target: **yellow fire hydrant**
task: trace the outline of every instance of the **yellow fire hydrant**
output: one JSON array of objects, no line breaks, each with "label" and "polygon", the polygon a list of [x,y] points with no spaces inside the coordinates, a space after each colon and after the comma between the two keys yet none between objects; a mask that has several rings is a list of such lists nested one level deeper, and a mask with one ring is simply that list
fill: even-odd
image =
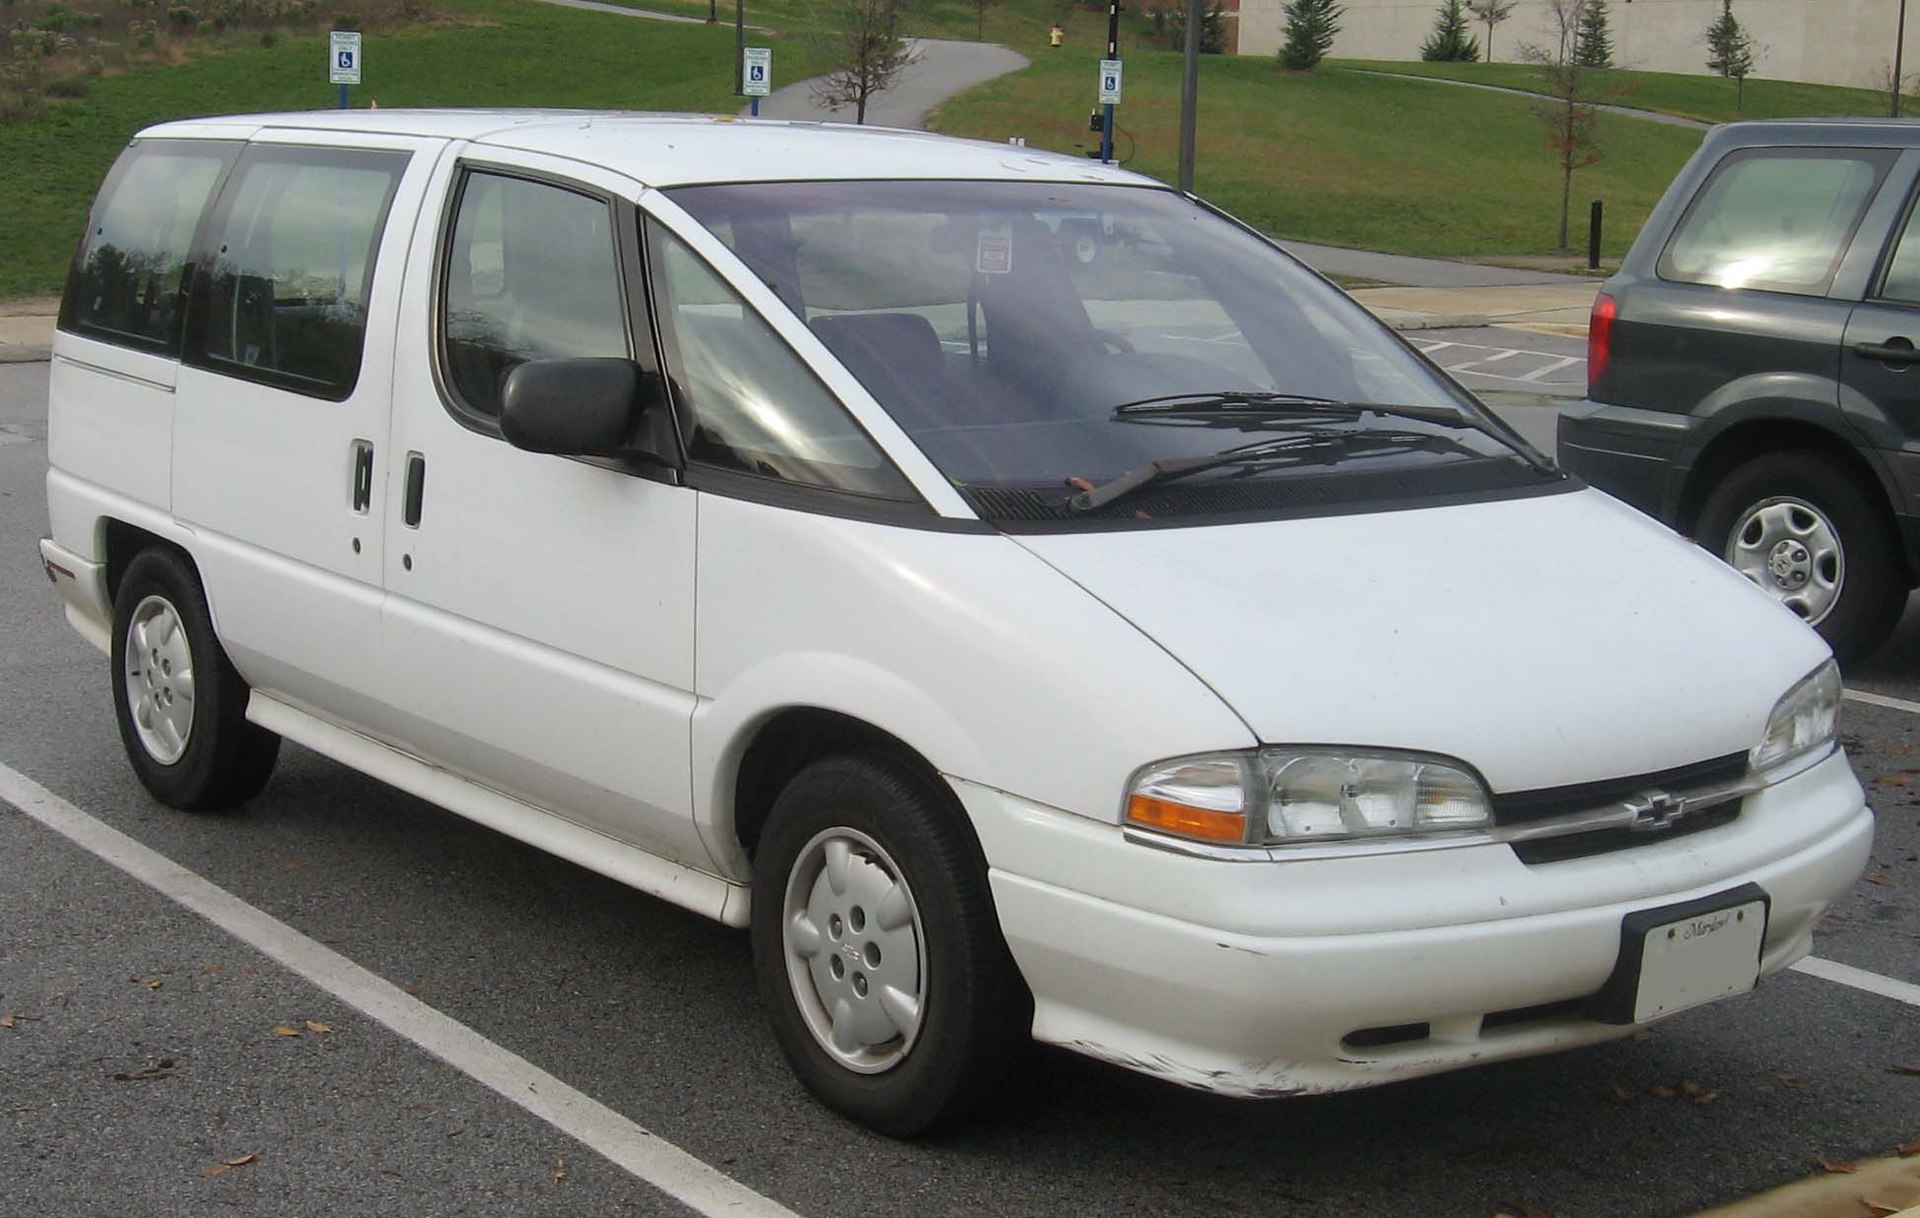
[{"label": "yellow fire hydrant", "polygon": [[1058,48],[1062,45],[1064,38],[1064,33],[1061,26],[1056,22],[1051,26],[1048,37],[1050,47]]}]

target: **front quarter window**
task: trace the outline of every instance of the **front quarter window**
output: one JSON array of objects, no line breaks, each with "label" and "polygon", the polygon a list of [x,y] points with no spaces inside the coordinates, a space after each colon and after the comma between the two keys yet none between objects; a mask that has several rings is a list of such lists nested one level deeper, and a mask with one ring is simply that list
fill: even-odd
[{"label": "front quarter window", "polygon": [[679,403],[690,419],[688,453],[695,462],[795,484],[893,500],[914,500],[914,491],[857,423],[759,314],[679,239],[656,224],[649,229],[667,367]]}]

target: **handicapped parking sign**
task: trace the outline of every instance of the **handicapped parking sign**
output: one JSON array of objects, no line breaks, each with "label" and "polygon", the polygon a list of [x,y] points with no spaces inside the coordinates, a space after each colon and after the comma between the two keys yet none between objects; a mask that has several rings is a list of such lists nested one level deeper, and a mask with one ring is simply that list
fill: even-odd
[{"label": "handicapped parking sign", "polygon": [[335,31],[330,34],[329,45],[329,83],[348,85],[361,83],[361,60],[362,34],[358,32]]},{"label": "handicapped parking sign", "polygon": [[1123,79],[1122,70],[1122,61],[1115,59],[1100,61],[1098,103],[1104,105],[1119,104],[1121,100]]},{"label": "handicapped parking sign", "polygon": [[742,94],[752,97],[768,96],[770,92],[772,48],[748,47],[743,49],[744,65],[742,84]]}]

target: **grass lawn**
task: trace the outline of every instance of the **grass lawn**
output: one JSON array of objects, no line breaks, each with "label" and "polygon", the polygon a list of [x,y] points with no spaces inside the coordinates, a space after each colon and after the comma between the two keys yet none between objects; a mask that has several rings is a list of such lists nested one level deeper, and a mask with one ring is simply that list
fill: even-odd
[{"label": "grass lawn", "polygon": [[[354,105],[516,105],[731,111],[733,31],[610,16],[518,0],[443,0],[442,9],[465,24],[367,38],[364,83],[352,91]],[[169,118],[251,111],[320,108],[333,104],[336,90],[324,78],[325,35],[207,56],[177,67],[147,68],[90,81],[85,98],[53,105],[44,116],[0,128],[0,209],[0,297],[58,292],[91,197],[119,148],[141,127]]]},{"label": "grass lawn", "polygon": [[[1456,256],[1542,253],[1552,249],[1556,237],[1560,183],[1556,160],[1527,99],[1335,70],[1306,74],[1281,73],[1268,58],[1208,57],[1202,61],[1196,191],[1265,231],[1291,238],[1396,252]],[[1034,55],[1035,67],[970,91],[938,109],[932,123],[939,130],[997,140],[1020,134],[1032,145],[1070,152],[1098,141],[1087,129],[1100,47],[1083,44]],[[1586,201],[1597,196],[1607,203],[1606,252],[1622,254],[1673,176],[1698,144],[1699,132],[1604,114],[1599,120],[1610,150],[1603,163],[1576,173],[1573,187],[1575,244],[1583,241]],[[1177,176],[1180,57],[1172,52],[1129,49],[1116,150],[1135,169],[1170,182]]]},{"label": "grass lawn", "polygon": [[[1862,89],[1778,80],[1747,79],[1741,109],[1735,107],[1737,82],[1715,76],[1611,70],[1596,73],[1595,100],[1714,122],[1755,119],[1819,116],[1885,116],[1890,102],[1886,93]],[[1327,69],[1356,69],[1459,80],[1537,92],[1543,89],[1536,68],[1518,63],[1441,63],[1355,60],[1328,60]]]}]

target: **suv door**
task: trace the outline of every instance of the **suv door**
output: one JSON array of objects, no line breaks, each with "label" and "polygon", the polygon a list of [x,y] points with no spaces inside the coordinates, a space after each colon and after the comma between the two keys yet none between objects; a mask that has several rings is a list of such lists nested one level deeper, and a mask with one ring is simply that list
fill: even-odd
[{"label": "suv door", "polygon": [[359,719],[377,662],[371,640],[379,624],[384,443],[388,425],[395,313],[407,242],[440,141],[329,132],[267,131],[242,150],[202,228],[175,397],[171,468],[173,515],[196,532],[194,552],[225,649],[252,686],[346,721]]},{"label": "suv door", "polygon": [[383,730],[411,749],[488,786],[678,862],[714,869],[690,817],[689,726],[693,709],[695,497],[669,468],[527,452],[503,440],[498,420],[504,374],[527,359],[624,357],[655,373],[658,367],[641,278],[634,182],[575,162],[513,152],[509,162],[480,160],[484,150],[470,147],[438,173],[432,197],[446,201],[421,218],[402,306],[407,325],[396,363],[384,580],[389,599],[383,637]]},{"label": "suv door", "polygon": [[[1886,246],[1885,257],[1869,284],[1865,299],[1851,312],[1840,357],[1841,404],[1844,412],[1860,431],[1891,482],[1889,488],[1897,516],[1911,516],[1920,502],[1920,190],[1918,186]],[[1902,166],[1910,175],[1920,167],[1920,153],[1908,152]]]}]

